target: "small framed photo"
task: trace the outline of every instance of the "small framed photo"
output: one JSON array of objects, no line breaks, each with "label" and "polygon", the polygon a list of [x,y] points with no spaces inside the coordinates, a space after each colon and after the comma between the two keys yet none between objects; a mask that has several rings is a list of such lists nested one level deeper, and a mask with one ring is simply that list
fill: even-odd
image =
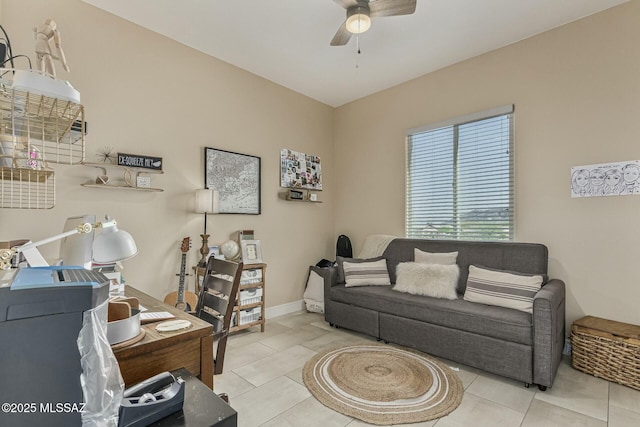
[{"label": "small framed photo", "polygon": [[215,245],[216,246],[209,246],[209,252],[207,256],[207,259],[212,256],[215,258],[219,258],[220,254],[220,250],[219,246]]},{"label": "small framed photo", "polygon": [[139,188],[151,188],[151,178],[148,176],[137,176],[136,181],[136,186]]},{"label": "small framed photo", "polygon": [[262,263],[262,255],[260,241],[258,240],[241,240],[242,260],[245,265]]}]

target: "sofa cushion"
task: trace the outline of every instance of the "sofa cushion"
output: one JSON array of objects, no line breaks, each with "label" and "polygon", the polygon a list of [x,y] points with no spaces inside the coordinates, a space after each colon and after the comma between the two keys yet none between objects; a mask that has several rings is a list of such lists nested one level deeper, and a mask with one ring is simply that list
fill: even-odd
[{"label": "sofa cushion", "polygon": [[536,294],[540,289],[543,283],[543,279],[542,275],[526,275],[515,272],[501,271],[479,267],[471,265],[469,268],[469,272],[466,290],[463,298],[468,301],[497,306],[505,307],[532,313],[533,311],[533,300]]},{"label": "sofa cushion", "polygon": [[367,286],[390,285],[389,273],[388,275],[386,260],[382,259],[377,261],[361,262],[354,263],[344,260],[343,265],[346,287],[357,286]]},{"label": "sofa cushion", "polygon": [[457,265],[428,264],[416,262],[406,262],[398,264],[396,272],[396,283],[392,290],[417,295],[423,295],[438,298],[457,299],[456,287],[459,275],[459,269]]},{"label": "sofa cushion", "polygon": [[548,259],[548,252],[546,247],[540,244],[513,242],[477,242],[397,238],[388,245],[383,254],[387,262],[391,282],[395,284],[395,268],[399,262],[407,262],[413,259],[415,249],[436,253],[451,252],[458,251],[457,263],[460,268],[460,277],[457,290],[460,295],[465,293],[469,265],[481,265],[486,267],[504,270],[516,271],[528,274],[541,274],[546,278]]},{"label": "sofa cushion", "polygon": [[331,287],[330,294],[331,299],[339,302],[411,319],[428,322],[433,324],[527,345],[532,345],[532,314],[507,308],[491,306],[466,301],[460,298],[455,300],[442,299],[396,292],[387,286],[347,288],[342,284]]},{"label": "sofa cushion", "polygon": [[423,251],[415,247],[414,252],[414,258],[415,262],[431,264],[436,264],[447,265],[456,264],[458,253],[457,251],[453,252],[441,253],[435,253]]}]

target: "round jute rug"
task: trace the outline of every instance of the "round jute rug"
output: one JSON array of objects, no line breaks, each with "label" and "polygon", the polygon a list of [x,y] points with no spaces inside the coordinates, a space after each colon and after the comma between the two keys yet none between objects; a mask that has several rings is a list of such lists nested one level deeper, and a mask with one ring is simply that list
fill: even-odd
[{"label": "round jute rug", "polygon": [[413,350],[397,348],[387,345],[366,344],[340,347],[317,354],[304,365],[303,372],[304,384],[319,401],[329,408],[371,424],[382,425],[404,424],[426,421],[442,417],[453,411],[461,402],[464,389],[458,376],[446,365],[426,355]]}]

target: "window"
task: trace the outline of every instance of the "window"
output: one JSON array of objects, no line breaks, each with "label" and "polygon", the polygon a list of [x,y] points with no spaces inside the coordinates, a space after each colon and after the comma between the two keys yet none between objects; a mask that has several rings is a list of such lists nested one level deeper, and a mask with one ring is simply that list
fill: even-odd
[{"label": "window", "polygon": [[417,238],[471,240],[513,240],[514,230],[513,105],[407,131],[406,224],[406,237]]}]

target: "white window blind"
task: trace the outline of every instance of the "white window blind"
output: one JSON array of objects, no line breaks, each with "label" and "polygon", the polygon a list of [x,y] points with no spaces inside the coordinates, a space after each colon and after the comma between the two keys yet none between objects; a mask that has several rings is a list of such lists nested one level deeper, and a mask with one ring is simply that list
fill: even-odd
[{"label": "white window blind", "polygon": [[406,223],[406,237],[417,238],[472,240],[512,240],[514,227],[513,105],[407,132]]}]

